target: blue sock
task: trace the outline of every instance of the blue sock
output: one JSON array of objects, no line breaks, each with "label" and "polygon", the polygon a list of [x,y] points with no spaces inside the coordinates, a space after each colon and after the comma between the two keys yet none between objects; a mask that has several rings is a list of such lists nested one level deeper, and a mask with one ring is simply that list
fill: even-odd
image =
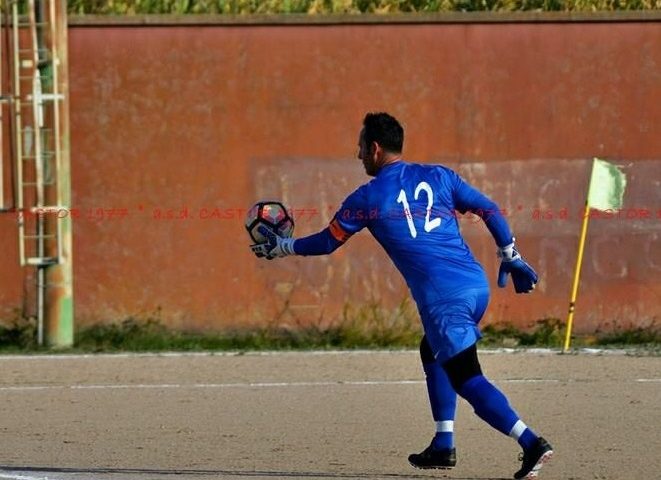
[{"label": "blue sock", "polygon": [[528,450],[536,444],[538,439],[538,436],[520,420],[515,423],[509,434],[511,437],[518,441],[518,442],[524,450]]},{"label": "blue sock", "polygon": [[494,428],[504,434],[515,438],[524,449],[530,448],[537,440],[537,436],[521,421],[516,413],[511,407],[506,397],[482,375],[477,375],[464,383],[459,393],[469,402],[474,409],[476,414]]},{"label": "blue sock", "polygon": [[454,447],[454,436],[453,431],[457,400],[457,395],[451,385],[446,373],[442,367],[438,362],[422,364],[426,375],[426,381],[433,418],[436,423],[436,433],[432,441],[432,445],[434,449],[448,449]]},{"label": "blue sock", "polygon": [[518,442],[525,451],[533,447],[538,441],[538,437],[530,428],[526,428],[522,435],[518,438]]},{"label": "blue sock", "polygon": [[[437,431],[432,441],[432,445],[434,450],[450,449],[454,447],[453,431],[447,432],[439,432]],[[437,429],[439,426],[437,423]]]}]

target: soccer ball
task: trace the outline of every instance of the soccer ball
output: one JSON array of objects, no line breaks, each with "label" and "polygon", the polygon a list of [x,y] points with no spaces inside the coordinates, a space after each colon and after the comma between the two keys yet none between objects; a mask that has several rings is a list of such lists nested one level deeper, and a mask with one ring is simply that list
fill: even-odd
[{"label": "soccer ball", "polygon": [[258,231],[258,226],[263,225],[269,228],[282,237],[291,237],[294,230],[294,222],[292,217],[282,203],[275,201],[260,201],[250,208],[247,214],[245,222],[245,226],[253,242],[257,244],[264,243],[268,240]]}]

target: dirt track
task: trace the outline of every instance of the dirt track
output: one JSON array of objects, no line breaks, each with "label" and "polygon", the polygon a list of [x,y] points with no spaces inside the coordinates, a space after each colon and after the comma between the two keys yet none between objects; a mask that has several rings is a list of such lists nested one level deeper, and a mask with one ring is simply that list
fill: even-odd
[{"label": "dirt track", "polygon": [[[424,448],[434,432],[417,352],[357,352],[320,354],[293,353],[261,355],[34,357],[0,357],[0,400],[2,405],[0,477],[20,480],[222,478],[415,478],[492,479],[509,478],[517,468],[518,445],[477,420],[467,403],[461,401],[456,424],[459,466],[449,473],[412,470],[405,459],[409,453]],[[661,357],[644,357],[519,353],[481,355],[484,370],[506,393],[524,420],[553,443],[557,455],[540,475],[540,479],[661,479]]]}]

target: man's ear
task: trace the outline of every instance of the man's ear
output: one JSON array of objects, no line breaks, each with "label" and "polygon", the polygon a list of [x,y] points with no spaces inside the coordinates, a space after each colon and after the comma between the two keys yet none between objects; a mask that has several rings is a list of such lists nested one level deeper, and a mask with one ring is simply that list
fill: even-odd
[{"label": "man's ear", "polygon": [[383,148],[375,141],[373,141],[371,145],[371,155],[377,160],[378,160],[382,157],[383,153]]}]

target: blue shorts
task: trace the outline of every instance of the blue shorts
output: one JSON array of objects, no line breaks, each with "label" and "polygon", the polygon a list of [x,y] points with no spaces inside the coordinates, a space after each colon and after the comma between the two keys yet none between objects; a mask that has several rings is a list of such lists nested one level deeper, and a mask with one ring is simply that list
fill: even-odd
[{"label": "blue shorts", "polygon": [[487,307],[489,300],[489,288],[484,288],[463,291],[446,300],[422,307],[419,311],[427,340],[436,359],[443,363],[457,354],[476,343],[482,336],[479,330],[478,325]]}]

